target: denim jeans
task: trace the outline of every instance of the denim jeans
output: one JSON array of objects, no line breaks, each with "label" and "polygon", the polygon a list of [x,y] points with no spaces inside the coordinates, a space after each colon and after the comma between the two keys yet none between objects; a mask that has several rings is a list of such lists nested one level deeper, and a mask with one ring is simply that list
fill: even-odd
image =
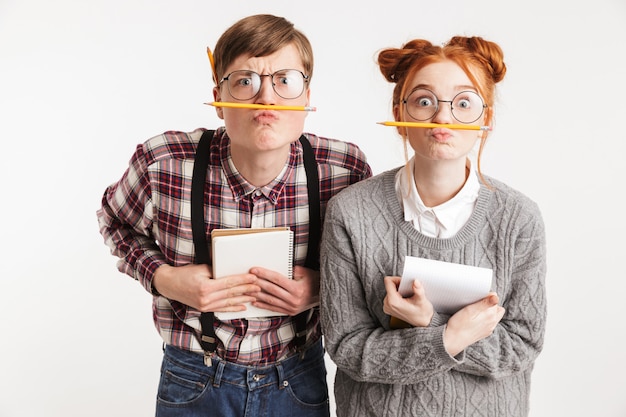
[{"label": "denim jeans", "polygon": [[270,366],[258,367],[243,366],[221,360],[215,357],[210,368],[204,364],[202,355],[166,345],[157,397],[156,417],[186,417],[203,416],[236,417],[326,417],[330,416],[323,347],[320,340],[307,350],[303,359],[297,354]]}]

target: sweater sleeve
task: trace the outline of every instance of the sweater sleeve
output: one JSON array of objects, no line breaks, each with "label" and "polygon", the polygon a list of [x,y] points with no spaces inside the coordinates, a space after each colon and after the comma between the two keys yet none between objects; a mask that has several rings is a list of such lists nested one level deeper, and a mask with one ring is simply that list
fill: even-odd
[{"label": "sweater sleeve", "polygon": [[152,280],[155,270],[166,262],[152,233],[153,228],[151,191],[148,177],[146,157],[143,146],[139,145],[132,157],[128,168],[119,181],[109,186],[105,191],[102,200],[101,207],[97,212],[100,233],[114,256],[120,258],[117,265],[120,271],[138,280],[147,291],[154,293],[152,286]]},{"label": "sweater sleeve", "polygon": [[[361,227],[373,226],[354,220],[364,212],[357,206],[361,204],[372,204],[373,199],[363,203],[362,198],[331,199],[327,212],[321,250],[321,321],[326,348],[331,358],[339,368],[354,380],[388,384],[411,384],[449,370],[460,362],[448,354],[443,345],[443,325],[423,328],[394,329],[389,328],[389,319],[382,311],[382,303],[385,296],[383,275],[368,277],[362,266],[365,261],[356,257],[354,248],[363,244],[360,233],[352,228],[357,224]],[[381,228],[372,232],[380,235],[381,241],[388,241],[384,233],[393,233],[393,227],[375,226]],[[348,209],[342,211],[341,206]]]},{"label": "sweater sleeve", "polygon": [[546,246],[544,224],[539,210],[535,203],[525,199],[510,210],[512,214],[500,227],[499,247],[503,248],[501,256],[507,262],[499,262],[495,278],[495,285],[501,304],[506,310],[504,317],[496,327],[492,335],[466,348],[466,361],[458,366],[456,370],[476,375],[500,378],[531,369],[543,346],[547,312],[547,306],[545,286],[546,264]]}]

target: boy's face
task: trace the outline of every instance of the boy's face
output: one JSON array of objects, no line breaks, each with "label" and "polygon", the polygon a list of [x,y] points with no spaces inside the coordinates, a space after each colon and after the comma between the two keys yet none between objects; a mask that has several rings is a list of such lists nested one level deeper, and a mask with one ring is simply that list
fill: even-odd
[{"label": "boy's face", "polygon": [[[234,108],[218,108],[216,110],[219,117],[224,120],[228,135],[231,139],[233,152],[243,151],[257,154],[261,152],[288,149],[290,143],[298,139],[304,128],[304,122],[307,112],[301,111],[288,111],[258,110]],[[290,44],[270,55],[262,57],[241,56],[234,60],[225,71],[226,77],[234,71],[249,70],[261,75],[273,74],[283,69],[293,69],[305,73],[298,51],[294,45]],[[310,95],[308,84],[304,83],[304,90],[300,96],[292,99],[286,99],[277,94],[272,85],[272,77],[263,76],[261,80],[260,90],[255,96],[247,100],[238,100],[232,96],[226,81],[222,81],[213,91],[215,101],[273,105],[308,106]]]}]

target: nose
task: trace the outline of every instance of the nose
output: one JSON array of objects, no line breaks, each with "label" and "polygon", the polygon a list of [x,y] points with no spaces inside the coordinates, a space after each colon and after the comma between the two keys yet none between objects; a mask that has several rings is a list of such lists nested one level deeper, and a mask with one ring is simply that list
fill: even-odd
[{"label": "nose", "polygon": [[432,119],[433,123],[439,123],[443,124],[452,123],[454,118],[452,114],[452,102],[448,101],[438,100],[438,108]]},{"label": "nose", "polygon": [[260,78],[261,81],[260,88],[255,101],[260,104],[274,104],[276,94],[275,94],[273,86],[273,79],[272,75],[261,75]]}]

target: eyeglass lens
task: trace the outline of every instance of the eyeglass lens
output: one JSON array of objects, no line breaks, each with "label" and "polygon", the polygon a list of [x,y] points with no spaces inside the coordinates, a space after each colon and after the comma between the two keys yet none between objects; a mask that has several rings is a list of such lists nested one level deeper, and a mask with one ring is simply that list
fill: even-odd
[{"label": "eyeglass lens", "polygon": [[472,91],[463,91],[459,93],[450,101],[439,100],[432,91],[425,89],[416,89],[409,95],[405,101],[407,112],[413,118],[420,121],[431,119],[436,114],[439,109],[439,103],[449,103],[451,106],[451,113],[456,120],[462,123],[471,123],[479,119],[484,110],[484,102],[478,94]]},{"label": "eyeglass lens", "polygon": [[256,96],[260,90],[261,86],[261,77],[271,77],[272,85],[276,94],[285,99],[294,99],[298,97],[303,93],[305,85],[305,76],[300,71],[292,69],[281,70],[269,75],[260,75],[256,72],[244,70],[234,71],[224,78],[227,83],[230,94],[237,100],[247,100]]}]

